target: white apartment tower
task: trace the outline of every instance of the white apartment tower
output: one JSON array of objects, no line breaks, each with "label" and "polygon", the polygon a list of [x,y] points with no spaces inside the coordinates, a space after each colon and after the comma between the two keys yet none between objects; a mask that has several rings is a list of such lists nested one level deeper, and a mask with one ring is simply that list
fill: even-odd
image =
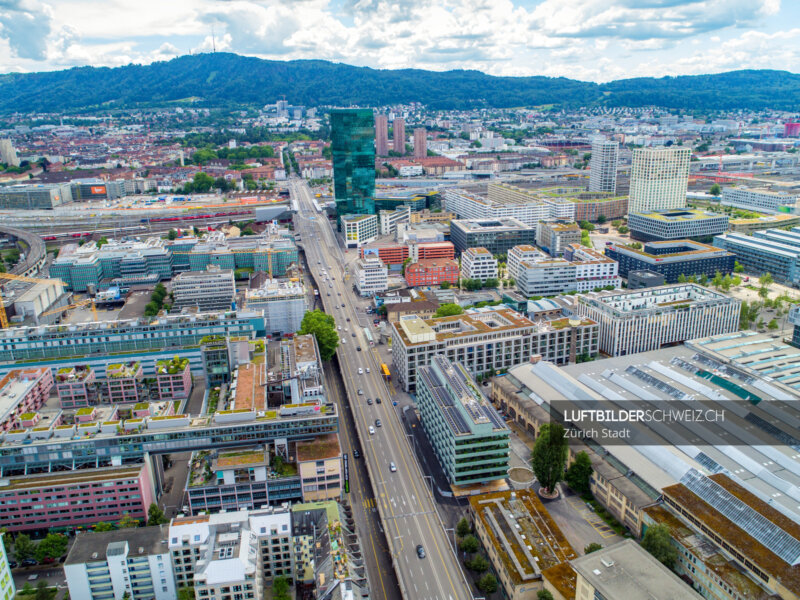
[{"label": "white apartment tower", "polygon": [[655,210],[666,210],[685,207],[688,182],[691,149],[673,146],[664,148],[639,148],[634,150],[632,164],[628,213],[637,213]]},{"label": "white apartment tower", "polygon": [[616,195],[616,185],[619,143],[615,141],[597,138],[592,141],[591,152],[590,169],[589,192],[609,192]]},{"label": "white apartment tower", "polygon": [[471,279],[478,279],[484,282],[488,279],[498,279],[498,262],[486,248],[480,247],[467,248],[461,255],[461,274],[462,278]]}]

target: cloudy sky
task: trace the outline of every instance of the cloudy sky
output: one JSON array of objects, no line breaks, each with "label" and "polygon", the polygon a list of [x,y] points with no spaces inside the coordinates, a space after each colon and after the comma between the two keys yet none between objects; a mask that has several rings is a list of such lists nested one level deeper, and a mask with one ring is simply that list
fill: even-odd
[{"label": "cloudy sky", "polygon": [[211,51],[213,31],[217,49],[278,60],[315,58],[379,68],[476,69],[496,75],[548,75],[604,82],[625,77],[707,73],[746,68],[764,68],[800,71],[800,0],[0,0],[0,71],[41,71],[84,65],[110,66],[166,60],[184,54]]}]

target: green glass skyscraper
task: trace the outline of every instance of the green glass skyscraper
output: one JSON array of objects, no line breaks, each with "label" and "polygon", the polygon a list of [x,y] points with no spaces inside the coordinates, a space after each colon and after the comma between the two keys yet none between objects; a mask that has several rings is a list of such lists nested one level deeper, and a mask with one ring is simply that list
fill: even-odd
[{"label": "green glass skyscraper", "polygon": [[375,214],[374,192],[375,186],[375,131],[373,110],[369,109],[333,109],[331,113],[332,156],[334,175],[334,195],[338,215],[359,214]]}]

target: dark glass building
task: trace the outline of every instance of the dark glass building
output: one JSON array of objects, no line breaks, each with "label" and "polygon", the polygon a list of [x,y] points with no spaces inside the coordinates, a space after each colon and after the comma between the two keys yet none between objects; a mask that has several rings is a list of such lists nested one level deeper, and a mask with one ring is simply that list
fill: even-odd
[{"label": "dark glass building", "polygon": [[375,188],[375,123],[372,109],[335,109],[330,112],[332,142],[331,146],[334,176],[334,196],[338,215],[359,214],[375,214],[374,192]]},{"label": "dark glass building", "polygon": [[687,240],[662,241],[646,243],[641,250],[628,245],[613,243],[605,247],[605,255],[619,263],[619,275],[628,279],[630,272],[644,270],[663,275],[666,284],[677,283],[681,275],[686,277],[705,275],[712,279],[717,271],[724,275],[733,272],[736,259],[734,254],[723,249],[686,239]]}]

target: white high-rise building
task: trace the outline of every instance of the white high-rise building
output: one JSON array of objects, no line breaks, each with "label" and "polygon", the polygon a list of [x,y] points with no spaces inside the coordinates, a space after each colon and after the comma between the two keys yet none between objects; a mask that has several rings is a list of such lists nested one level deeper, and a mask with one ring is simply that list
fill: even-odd
[{"label": "white high-rise building", "polygon": [[461,274],[462,278],[471,279],[478,279],[484,282],[488,279],[498,279],[498,261],[486,248],[480,247],[467,248],[461,255]]},{"label": "white high-rise building", "polygon": [[639,148],[634,150],[632,163],[628,212],[635,213],[666,209],[685,208],[691,149],[673,146],[664,148]]},{"label": "white high-rise building", "polygon": [[388,289],[388,269],[378,257],[374,256],[368,256],[356,262],[356,286],[360,295],[365,297],[384,292]]},{"label": "white high-rise building", "polygon": [[589,192],[609,192],[616,195],[616,185],[619,143],[615,141],[598,138],[592,141],[590,167]]},{"label": "white high-rise building", "polygon": [[12,142],[10,139],[0,139],[0,162],[7,164],[7,165],[16,167],[20,165],[20,161]]}]

